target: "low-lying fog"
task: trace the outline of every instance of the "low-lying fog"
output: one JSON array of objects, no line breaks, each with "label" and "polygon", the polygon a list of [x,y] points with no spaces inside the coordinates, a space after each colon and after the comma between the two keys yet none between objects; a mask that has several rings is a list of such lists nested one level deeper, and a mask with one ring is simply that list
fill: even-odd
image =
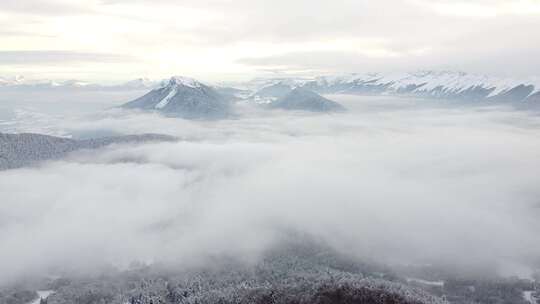
[{"label": "low-lying fog", "polygon": [[386,97],[329,96],[349,108],[349,113],[326,115],[274,111],[268,112],[241,105],[238,118],[219,121],[189,121],[115,109],[66,115],[57,104],[55,113],[21,103],[15,105],[15,116],[0,116],[0,132],[32,132],[83,137],[117,134],[161,133],[179,136],[179,142],[112,146],[102,150],[75,153],[65,160],[46,163],[38,168],[27,168],[0,172],[0,282],[23,274],[46,273],[61,266],[85,269],[104,262],[125,265],[133,260],[173,262],[179,266],[202,262],[205,258],[225,255],[251,261],[290,231],[304,233],[322,239],[343,252],[387,263],[455,263],[463,265],[494,264],[502,271],[536,267],[540,254],[540,117],[499,107],[462,107],[436,106],[438,102]]}]

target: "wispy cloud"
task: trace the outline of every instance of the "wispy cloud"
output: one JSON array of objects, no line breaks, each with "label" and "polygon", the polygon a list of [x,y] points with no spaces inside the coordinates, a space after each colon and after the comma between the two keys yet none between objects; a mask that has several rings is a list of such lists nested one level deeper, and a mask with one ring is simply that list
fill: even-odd
[{"label": "wispy cloud", "polygon": [[83,2],[60,0],[27,0],[23,1],[13,0],[2,0],[0,3],[0,11],[4,12],[11,12],[24,15],[24,14],[37,15],[56,15],[79,14],[92,12],[89,6]]},{"label": "wispy cloud", "polygon": [[438,0],[434,1],[416,0],[410,1],[418,5],[427,7],[442,15],[475,18],[493,18],[498,16],[511,15],[536,15],[540,14],[540,2],[533,0],[522,0],[518,1],[498,0],[470,1],[456,1]]},{"label": "wispy cloud", "polygon": [[7,65],[39,65],[81,62],[123,62],[133,60],[134,57],[122,55],[98,53],[93,53],[69,51],[46,50],[32,51],[21,50],[21,51],[13,50],[15,51],[0,51],[0,64]]}]

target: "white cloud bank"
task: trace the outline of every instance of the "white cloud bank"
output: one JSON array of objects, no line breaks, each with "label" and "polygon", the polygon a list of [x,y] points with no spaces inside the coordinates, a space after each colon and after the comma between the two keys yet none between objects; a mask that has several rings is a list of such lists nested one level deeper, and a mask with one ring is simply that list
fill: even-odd
[{"label": "white cloud bank", "polygon": [[0,172],[0,245],[0,281],[26,273],[44,273],[56,266],[81,267],[103,262],[127,263],[132,260],[162,260],[189,264],[203,257],[224,254],[254,258],[288,230],[304,232],[324,239],[340,250],[385,261],[400,262],[443,260],[485,262],[509,260],[527,263],[531,257],[539,257],[540,177],[536,170],[540,165],[539,117],[495,108],[489,110],[400,107],[382,110],[385,100],[380,98],[374,103],[350,103],[351,113],[338,115],[272,114],[252,113],[239,119],[216,122],[191,122],[150,115],[115,115],[89,119],[85,122],[64,120],[56,126],[70,132],[91,132],[107,130],[126,133],[159,132],[177,135],[185,139],[175,143],[148,144],[139,146],[113,146],[98,153],[81,152],[64,161],[50,162],[41,167]]}]

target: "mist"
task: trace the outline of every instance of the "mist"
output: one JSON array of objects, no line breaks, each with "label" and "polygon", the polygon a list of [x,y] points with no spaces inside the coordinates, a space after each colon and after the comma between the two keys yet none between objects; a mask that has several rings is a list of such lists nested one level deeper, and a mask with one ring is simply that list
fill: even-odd
[{"label": "mist", "polygon": [[50,274],[59,269],[91,270],[95,265],[110,264],[121,268],[133,261],[169,263],[181,267],[203,264],[210,258],[229,256],[245,262],[255,261],[264,253],[292,233],[309,235],[348,255],[390,264],[435,263],[440,262],[462,265],[489,264],[502,271],[509,265],[520,265],[532,270],[540,253],[540,187],[540,135],[540,116],[499,106],[454,108],[413,99],[385,97],[332,96],[350,109],[348,113],[315,115],[298,112],[265,111],[247,105],[241,106],[237,118],[218,121],[191,121],[132,111],[110,109],[91,114],[69,115],[61,114],[23,115],[2,124],[4,131],[40,132],[78,137],[106,134],[164,133],[178,137],[178,142],[110,146],[101,150],[75,152],[66,159],[43,163],[38,166],[0,172],[0,245],[0,282],[8,282],[24,275]]}]

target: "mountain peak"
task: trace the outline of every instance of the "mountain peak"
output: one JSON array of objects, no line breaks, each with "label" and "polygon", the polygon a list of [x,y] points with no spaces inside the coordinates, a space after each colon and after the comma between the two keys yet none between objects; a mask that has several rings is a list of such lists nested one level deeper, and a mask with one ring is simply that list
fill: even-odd
[{"label": "mountain peak", "polygon": [[123,84],[121,85],[124,87],[130,89],[139,89],[150,88],[155,87],[157,83],[148,78],[144,77],[134,79]]},{"label": "mountain peak", "polygon": [[25,83],[26,81],[25,77],[24,77],[20,75],[15,75],[17,76],[9,77],[0,77],[0,85],[16,85]]},{"label": "mountain peak", "polygon": [[303,110],[315,112],[338,112],[345,111],[345,108],[340,104],[324,97],[310,90],[301,87],[297,87],[290,91],[290,93],[270,104],[270,108],[279,108],[287,110]]},{"label": "mountain peak", "polygon": [[162,86],[153,90],[141,97],[128,103],[123,105],[124,108],[135,108],[163,112],[169,115],[178,116],[186,118],[220,118],[229,115],[229,102],[213,88],[206,85],[194,79],[181,76],[173,76],[167,81],[163,81]]},{"label": "mountain peak", "polygon": [[199,88],[204,85],[203,84],[197,80],[192,78],[181,76],[172,76],[169,80],[167,86],[183,86],[193,88]]}]

